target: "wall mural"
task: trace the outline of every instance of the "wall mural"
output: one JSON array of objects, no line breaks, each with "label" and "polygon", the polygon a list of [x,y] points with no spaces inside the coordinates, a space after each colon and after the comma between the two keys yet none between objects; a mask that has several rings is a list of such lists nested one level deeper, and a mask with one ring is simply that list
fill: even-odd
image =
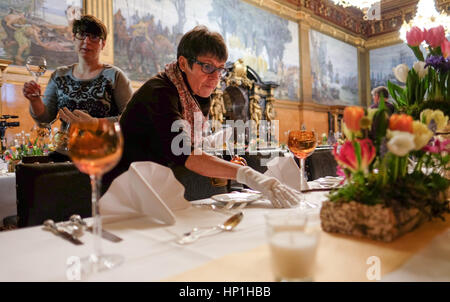
[{"label": "wall mural", "polygon": [[299,101],[299,62],[298,29],[297,23],[289,21],[239,0],[114,0],[113,4],[114,18],[114,64],[123,69],[132,80],[145,81],[151,76],[162,70],[166,64],[176,59],[176,47],[181,36],[196,25],[205,25],[211,30],[220,32],[225,39],[229,52],[229,61],[234,62],[241,58],[260,75],[263,81],[273,81],[280,85],[275,91],[275,98]]},{"label": "wall mural", "polygon": [[28,55],[45,56],[49,68],[53,69],[58,66],[70,64],[77,61],[77,56],[74,50],[72,40],[72,35],[68,20],[72,20],[81,10],[82,0],[0,0],[0,18],[1,22],[0,33],[0,58],[12,60],[14,65],[23,65]]},{"label": "wall mural", "polygon": [[[387,87],[387,82],[388,80],[395,84],[404,86],[404,83],[399,82],[395,77],[392,70],[395,67],[400,64],[406,64],[410,69],[417,60],[412,50],[404,43],[399,44],[372,50],[370,52],[370,75],[371,89],[379,86],[383,86]],[[426,54],[425,50],[421,46],[423,54]]]},{"label": "wall mural", "polygon": [[358,94],[358,77],[357,48],[328,36],[314,30],[310,30],[310,50],[311,64],[312,86],[312,97],[314,101],[319,104],[332,105],[359,105]]}]

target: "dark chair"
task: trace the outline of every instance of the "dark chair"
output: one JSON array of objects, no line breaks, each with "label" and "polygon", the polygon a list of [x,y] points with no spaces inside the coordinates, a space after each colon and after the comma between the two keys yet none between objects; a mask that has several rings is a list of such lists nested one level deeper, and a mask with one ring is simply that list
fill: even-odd
[{"label": "dark chair", "polygon": [[91,216],[91,190],[89,177],[78,170],[73,163],[67,162],[63,163],[47,163],[19,164],[16,168],[17,205],[18,227],[24,227],[38,225],[42,224],[47,219],[52,219],[56,222],[66,220],[73,214],[78,214],[83,217],[87,217]]},{"label": "dark chair", "polygon": [[317,148],[312,155],[308,157],[305,161],[305,170],[309,181],[311,181],[322,177],[329,176],[337,176],[336,171],[337,163],[332,153],[332,147],[327,148]]}]

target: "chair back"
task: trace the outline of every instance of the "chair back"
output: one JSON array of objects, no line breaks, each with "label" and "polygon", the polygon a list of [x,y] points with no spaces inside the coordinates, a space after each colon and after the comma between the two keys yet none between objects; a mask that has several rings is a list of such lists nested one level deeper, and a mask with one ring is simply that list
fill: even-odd
[{"label": "chair back", "polygon": [[311,156],[307,157],[305,161],[305,170],[308,177],[308,181],[314,180],[320,178],[327,176],[337,176],[336,171],[337,163],[332,153],[332,147],[327,148],[317,148]]},{"label": "chair back", "polygon": [[82,217],[87,217],[91,216],[91,189],[89,176],[82,173],[77,169],[73,163],[67,162],[59,163],[43,163],[21,164],[17,165],[16,170],[17,205],[18,221],[18,227],[24,227],[40,225],[47,219],[53,219],[55,222],[67,220],[74,214],[78,214]]}]

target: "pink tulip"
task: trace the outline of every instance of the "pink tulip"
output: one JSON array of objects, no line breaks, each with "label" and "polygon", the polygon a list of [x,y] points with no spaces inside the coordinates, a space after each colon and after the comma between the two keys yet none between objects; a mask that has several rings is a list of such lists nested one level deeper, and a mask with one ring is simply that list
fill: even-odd
[{"label": "pink tulip", "polygon": [[442,43],[445,39],[445,31],[443,25],[438,26],[425,31],[425,39],[428,45],[434,48],[435,47],[441,46]]},{"label": "pink tulip", "polygon": [[366,169],[374,159],[376,155],[376,150],[371,140],[366,138],[367,139],[358,140],[359,143],[361,148],[361,168]]},{"label": "pink tulip", "polygon": [[416,26],[415,26],[411,28],[411,30],[406,33],[406,35],[407,43],[411,46],[418,46],[423,42],[425,34],[424,33],[421,29]]},{"label": "pink tulip", "polygon": [[441,45],[441,50],[443,54],[444,58],[446,58],[450,57],[450,41],[449,41],[446,39],[445,38]]},{"label": "pink tulip", "polygon": [[361,170],[363,171],[366,170],[375,157],[376,153],[375,147],[370,139],[364,139],[360,140],[356,140],[355,143],[360,145],[361,153],[361,163],[359,166],[354,147],[353,142],[347,141],[343,144],[338,153],[337,148],[337,143],[334,148],[333,154],[337,162],[343,167],[348,169],[353,172]]},{"label": "pink tulip", "polygon": [[439,154],[443,152],[450,152],[450,139],[447,139],[443,141],[441,141],[438,139],[437,139],[433,142],[435,143],[430,143],[430,144],[426,146],[422,149],[423,151],[432,153]]}]

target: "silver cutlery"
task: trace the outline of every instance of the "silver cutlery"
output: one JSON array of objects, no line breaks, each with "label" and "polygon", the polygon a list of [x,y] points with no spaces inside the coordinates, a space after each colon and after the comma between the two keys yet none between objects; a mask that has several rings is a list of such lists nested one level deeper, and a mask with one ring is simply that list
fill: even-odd
[{"label": "silver cutlery", "polygon": [[[92,233],[93,233],[93,227],[91,226],[87,226],[86,222],[82,219],[80,215],[75,214],[70,217],[70,221],[74,223],[78,224],[84,227],[85,227],[86,230]],[[123,240],[123,239],[102,228],[102,238],[109,240],[113,242],[119,242]]]},{"label": "silver cutlery", "polygon": [[71,242],[76,245],[81,245],[84,243],[77,238],[77,237],[81,235],[80,231],[75,228],[73,228],[73,232],[71,233],[64,229],[57,226],[53,220],[49,219],[45,221],[44,222],[44,227],[49,230],[53,232],[55,234],[60,236],[65,239],[70,241]]},{"label": "silver cutlery", "polygon": [[183,234],[182,238],[177,241],[180,244],[186,244],[191,243],[204,236],[223,231],[231,231],[242,221],[243,217],[243,213],[239,212],[228,218],[223,224],[219,224],[213,227],[201,230],[200,228],[195,227],[189,232]]}]

